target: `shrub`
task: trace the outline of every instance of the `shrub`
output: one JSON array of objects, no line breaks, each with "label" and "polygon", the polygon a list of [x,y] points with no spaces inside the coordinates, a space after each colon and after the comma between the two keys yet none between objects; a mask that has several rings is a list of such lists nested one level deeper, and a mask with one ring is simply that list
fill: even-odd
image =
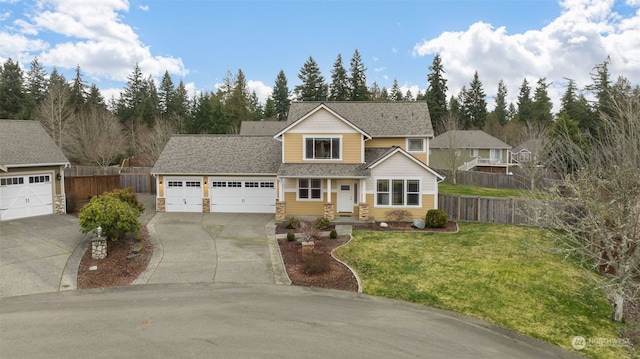
[{"label": "shrub", "polygon": [[95,230],[99,225],[102,229],[102,233],[107,237],[113,240],[121,239],[128,234],[133,234],[137,240],[141,240],[141,225],[138,218],[140,214],[138,207],[135,207],[128,203],[123,201],[118,198],[119,194],[112,196],[107,193],[100,196],[94,197],[79,211],[79,220],[82,234]]},{"label": "shrub", "polygon": [[289,242],[290,240],[290,242],[295,240],[295,233],[291,231],[288,231],[287,233],[287,237],[286,237]]},{"label": "shrub", "polygon": [[328,271],[330,267],[329,263],[327,259],[321,255],[314,252],[310,252],[312,253],[305,254],[303,258],[303,271],[305,274],[312,275],[320,274],[324,273]]},{"label": "shrub", "polygon": [[409,222],[412,220],[412,216],[410,212],[406,210],[401,209],[398,209],[394,210],[390,210],[386,212],[385,213],[387,220],[391,222],[396,222],[394,223],[399,224],[403,222]]},{"label": "shrub", "polygon": [[336,239],[338,235],[337,236],[337,232],[334,228],[333,230],[331,230],[329,235],[330,239]]},{"label": "shrub", "polygon": [[311,241],[315,239],[319,236],[319,229],[315,226],[313,222],[309,221],[303,221],[300,223],[300,227],[304,236],[305,241]]},{"label": "shrub", "polygon": [[110,192],[103,193],[103,196],[110,196],[114,197],[138,210],[141,214],[144,210],[143,204],[138,201],[137,196],[133,191],[133,187],[128,187],[124,189],[116,189]]},{"label": "shrub", "polygon": [[330,220],[324,217],[321,217],[316,220],[316,227],[320,229],[325,229],[329,227],[330,225]]},{"label": "shrub", "polygon": [[294,217],[290,217],[286,219],[284,223],[285,228],[290,229],[295,229],[300,228],[300,220]]},{"label": "shrub", "polygon": [[428,211],[426,215],[425,222],[426,226],[432,228],[445,228],[447,224],[448,220],[446,211],[441,210],[433,209]]}]

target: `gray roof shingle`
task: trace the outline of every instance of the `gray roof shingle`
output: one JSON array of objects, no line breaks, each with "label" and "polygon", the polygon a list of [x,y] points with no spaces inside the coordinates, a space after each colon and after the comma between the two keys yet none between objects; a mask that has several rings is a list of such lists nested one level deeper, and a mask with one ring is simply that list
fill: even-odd
[{"label": "gray roof shingle", "polygon": [[291,123],[303,117],[320,105],[323,104],[365,132],[373,137],[389,137],[420,136],[433,137],[433,131],[427,103],[425,101],[405,102],[342,101],[329,101],[325,102],[309,101],[292,102],[289,111],[287,123]]},{"label": "gray roof shingle", "polygon": [[434,149],[456,148],[465,149],[511,149],[511,146],[483,131],[477,130],[452,130],[441,134],[434,138],[430,143],[430,147]]},{"label": "gray roof shingle", "polygon": [[281,162],[281,143],[271,137],[261,136],[219,135],[174,135],[168,142],[152,170],[152,174],[276,174]]},{"label": "gray roof shingle", "polygon": [[355,178],[353,177],[365,178],[369,177],[370,171],[362,164],[330,164],[326,163],[318,164],[294,163],[287,163],[285,164],[281,164],[278,172],[278,176],[283,177],[304,177],[327,178],[337,178],[342,177]]},{"label": "gray roof shingle", "polygon": [[40,165],[63,165],[69,163],[68,159],[58,147],[39,122],[35,121],[21,120],[8,120],[2,119],[0,122],[0,166],[11,167],[31,166]]},{"label": "gray roof shingle", "polygon": [[284,121],[241,121],[240,135],[266,136],[273,136],[285,127],[289,123]]}]

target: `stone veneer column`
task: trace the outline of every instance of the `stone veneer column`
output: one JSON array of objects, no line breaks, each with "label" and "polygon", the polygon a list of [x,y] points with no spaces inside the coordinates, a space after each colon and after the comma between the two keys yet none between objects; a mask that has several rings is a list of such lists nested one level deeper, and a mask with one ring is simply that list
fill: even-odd
[{"label": "stone veneer column", "polygon": [[210,213],[210,198],[206,198],[206,197],[202,199],[202,207],[203,213]]},{"label": "stone veneer column", "polygon": [[107,254],[107,244],[106,237],[97,237],[91,240],[92,255],[92,259],[102,259],[106,258]]},{"label": "stone veneer column", "polygon": [[329,221],[333,221],[334,219],[335,214],[334,209],[334,204],[330,202],[326,203],[324,203],[324,218],[328,219]]},{"label": "stone veneer column", "polygon": [[66,199],[64,194],[59,194],[54,197],[54,213],[57,214],[65,214],[66,212]]},{"label": "stone veneer column", "polygon": [[286,218],[286,202],[276,200],[276,209],[275,220],[279,222],[284,221]]},{"label": "stone veneer column", "polygon": [[157,212],[165,212],[166,210],[165,203],[166,199],[164,198],[157,198],[156,201],[157,208]]},{"label": "stone veneer column", "polygon": [[369,219],[369,204],[365,203],[360,203],[359,206],[359,220],[361,221],[365,221]]}]

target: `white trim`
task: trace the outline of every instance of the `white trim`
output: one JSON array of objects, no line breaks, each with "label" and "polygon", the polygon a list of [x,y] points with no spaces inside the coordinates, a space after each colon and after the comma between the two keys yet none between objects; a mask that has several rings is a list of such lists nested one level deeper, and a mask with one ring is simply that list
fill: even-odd
[{"label": "white trim", "polygon": [[[374,208],[405,208],[409,209],[422,208],[422,196],[425,194],[423,190],[424,186],[424,178],[418,177],[386,176],[377,176],[373,178],[373,182],[375,187],[373,191],[373,204]],[[378,188],[377,184],[379,180],[385,180],[389,181],[389,205],[379,205],[377,200]],[[394,205],[390,203],[392,203],[393,185],[393,180],[404,180],[403,197],[403,201],[405,204],[401,205]],[[410,205],[406,204],[407,196],[407,181],[418,181],[419,188],[417,193],[418,195],[418,205]],[[410,193],[416,193],[415,191]]]},{"label": "white trim", "polygon": [[305,115],[292,123],[286,127],[276,134],[274,136],[275,139],[282,136],[285,133],[305,120],[310,117],[321,109],[324,109],[353,129],[371,140],[372,137],[361,129],[352,124],[351,122],[344,118],[328,107],[324,103],[320,103],[320,104],[310,111]]},{"label": "white trim", "polygon": [[[295,188],[296,197],[296,201],[309,202],[323,202],[324,198],[323,194],[325,193],[322,179],[320,178],[307,178],[299,177],[295,182],[296,187]],[[311,198],[311,189],[315,187],[311,187],[311,182],[309,182],[309,186],[308,188],[309,192],[309,196],[310,198],[302,198],[299,196],[300,192],[299,193],[300,187],[300,180],[304,180],[303,179],[309,180],[316,179],[320,181],[320,198]]]},{"label": "white trim", "polygon": [[[302,157],[303,161],[308,161],[312,162],[321,161],[330,161],[335,162],[343,160],[343,146],[344,142],[343,135],[324,135],[320,134],[316,135],[311,134],[309,135],[303,135],[302,148]],[[306,158],[306,141],[309,139],[330,139],[332,140],[336,138],[339,139],[339,158]],[[330,151],[333,152],[333,149]],[[333,146],[333,144],[330,145]],[[315,151],[315,145],[314,148]]]},{"label": "white trim", "polygon": [[388,154],[384,157],[378,160],[368,167],[370,169],[374,168],[395,154],[399,152],[417,164],[422,167],[435,176],[440,179],[444,181],[444,177],[432,169],[427,165],[401,148],[397,147],[396,149]]},{"label": "white trim", "polygon": [[[407,137],[405,143],[406,148],[408,153],[426,153],[426,149],[427,147],[426,143],[425,138],[421,137]],[[411,150],[410,146],[410,142],[413,140],[421,140],[422,144],[422,149],[417,151]]]}]

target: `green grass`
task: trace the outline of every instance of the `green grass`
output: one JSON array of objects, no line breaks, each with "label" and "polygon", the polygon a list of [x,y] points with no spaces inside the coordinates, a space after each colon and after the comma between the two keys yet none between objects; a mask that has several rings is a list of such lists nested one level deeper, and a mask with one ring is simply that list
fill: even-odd
[{"label": "green grass", "polygon": [[443,194],[467,196],[495,197],[504,198],[530,198],[534,196],[531,191],[515,189],[507,189],[501,188],[499,189],[456,184],[440,183],[439,186],[439,193]]},{"label": "green grass", "polygon": [[[461,223],[459,233],[377,232],[354,231],[352,242],[338,251],[338,256],[354,268],[362,280],[364,292],[371,295],[382,296],[436,307],[476,317],[571,350],[571,339],[579,334],[586,338],[617,338],[621,326],[610,321],[611,310],[602,289],[595,284],[596,275],[552,252],[552,243],[536,228],[476,223]],[[620,358],[628,356],[624,348],[587,346],[580,354],[596,358]]]}]

